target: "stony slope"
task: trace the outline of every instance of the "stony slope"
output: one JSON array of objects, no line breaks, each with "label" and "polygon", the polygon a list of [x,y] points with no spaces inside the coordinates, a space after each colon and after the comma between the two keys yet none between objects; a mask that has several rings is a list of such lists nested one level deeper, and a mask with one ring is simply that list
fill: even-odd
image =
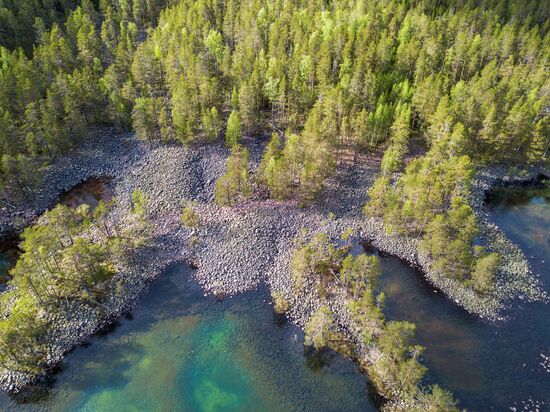
[{"label": "stony slope", "polygon": [[[505,302],[521,294],[531,299],[541,299],[543,294],[521,251],[487,221],[483,220],[484,231],[494,250],[505,252],[509,259],[503,267],[497,296],[481,299],[471,291],[430,271],[429,262],[417,254],[416,241],[386,235],[379,220],[364,218],[361,209],[378,168],[377,160],[363,160],[354,165],[342,165],[337,175],[329,180],[319,202],[306,208],[299,208],[294,202],[278,202],[257,196],[233,208],[220,208],[213,203],[214,183],[224,171],[228,150],[221,144],[187,148],[177,145],[148,146],[130,134],[118,135],[108,130],[97,130],[77,153],[57,160],[46,172],[43,189],[39,191],[37,205],[20,205],[18,214],[5,209],[0,212],[0,230],[4,232],[29,223],[41,212],[55,203],[59,194],[90,177],[109,176],[113,178],[115,194],[121,201],[115,212],[124,215],[127,210],[132,191],[139,188],[148,195],[152,223],[149,246],[137,252],[127,264],[119,269],[114,281],[121,284],[123,293],[111,296],[103,311],[75,303],[70,317],[51,319],[55,326],[49,339],[51,343],[50,364],[54,364],[62,359],[64,353],[132,308],[151,280],[160,274],[167,265],[180,260],[192,262],[197,268],[195,275],[207,292],[228,295],[256,287],[264,279],[272,290],[280,291],[292,303],[291,318],[301,326],[320,304],[312,285],[307,285],[303,293],[297,297],[293,292],[289,261],[294,240],[302,228],[306,228],[311,235],[322,230],[336,239],[345,228],[353,227],[359,239],[371,241],[380,250],[398,257],[423,270],[429,280],[457,303],[469,311],[483,317],[495,319]],[[180,222],[181,205],[191,200],[195,202],[203,224],[198,230],[185,229]],[[355,340],[356,335],[351,328],[344,295],[335,294],[331,303],[340,327]],[[16,391],[29,381],[31,377],[5,373],[0,380],[5,389]],[[249,149],[252,169],[257,166],[265,143],[263,139],[248,139],[243,142]],[[191,248],[188,239],[194,235],[199,242]],[[369,348],[360,348],[363,356],[373,356]],[[483,213],[482,201],[477,213]]]}]

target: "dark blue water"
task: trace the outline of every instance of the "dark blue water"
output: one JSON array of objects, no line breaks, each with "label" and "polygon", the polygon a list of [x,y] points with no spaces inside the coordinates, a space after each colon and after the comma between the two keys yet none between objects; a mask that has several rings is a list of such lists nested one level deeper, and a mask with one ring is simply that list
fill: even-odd
[{"label": "dark blue water", "polygon": [[19,239],[15,236],[10,236],[0,240],[0,284],[4,283],[10,279],[9,271],[13,266],[16,263],[19,252],[17,245]]},{"label": "dark blue water", "polygon": [[[451,390],[461,401],[460,405],[474,411],[502,411],[528,404],[528,410],[550,410],[550,370],[543,365],[544,359],[541,355],[550,356],[550,305],[541,302],[527,303],[519,300],[505,313],[510,319],[501,322],[491,323],[477,319],[451,303],[424,281],[419,273],[392,257],[384,257],[382,261],[383,277],[383,286],[387,296],[386,314],[390,318],[411,320],[416,323],[418,342],[427,347],[424,360],[430,371],[426,381],[440,384]],[[548,185],[537,189],[513,189],[502,191],[490,201],[490,217],[510,238],[524,250],[535,272],[540,275],[546,290],[550,288],[550,200]]]}]

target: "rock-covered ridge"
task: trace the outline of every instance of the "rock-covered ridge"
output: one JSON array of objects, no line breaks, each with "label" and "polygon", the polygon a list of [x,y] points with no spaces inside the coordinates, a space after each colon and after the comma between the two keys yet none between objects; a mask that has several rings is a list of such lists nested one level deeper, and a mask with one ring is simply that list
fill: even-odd
[{"label": "rock-covered ridge", "polygon": [[[0,211],[0,228],[3,234],[23,223],[27,224],[47,207],[53,205],[60,193],[90,177],[109,176],[113,179],[115,194],[120,200],[114,212],[124,215],[128,209],[133,189],[141,189],[148,196],[151,220],[150,241],[148,247],[137,252],[125,267],[120,267],[114,281],[122,283],[122,293],[111,295],[103,310],[90,310],[89,306],[75,303],[71,317],[52,319],[53,327],[49,360],[50,365],[58,363],[66,352],[109,324],[133,307],[150,282],[169,264],[183,260],[193,263],[197,269],[194,275],[207,292],[228,295],[254,288],[262,281],[266,281],[272,291],[281,292],[292,304],[290,316],[297,324],[303,325],[320,304],[315,291],[306,285],[301,295],[295,295],[290,267],[290,257],[296,236],[304,227],[311,234],[321,231],[336,239],[344,229],[352,227],[361,239],[369,241],[383,252],[394,255],[423,270],[428,280],[469,311],[488,318],[495,318],[505,299],[515,297],[519,291],[534,299],[541,291],[520,251],[513,257],[514,266],[522,269],[509,272],[510,276],[525,275],[520,285],[492,300],[480,301],[478,296],[456,283],[429,271],[429,262],[417,254],[416,240],[386,235],[379,220],[363,218],[362,207],[368,197],[367,192],[379,168],[378,160],[368,159],[353,165],[341,165],[316,204],[302,209],[292,202],[277,202],[257,195],[233,208],[218,207],[213,202],[215,180],[224,173],[228,150],[221,144],[187,148],[179,145],[164,145],[148,146],[130,134],[118,135],[108,130],[94,131],[88,142],[73,155],[58,159],[46,172],[45,185],[39,192],[39,202],[33,206],[22,206],[18,219],[6,210]],[[330,302],[337,322],[349,335],[353,335],[344,295]],[[192,200],[202,221],[201,227],[194,229],[184,228],[180,220],[182,205]],[[31,381],[31,377],[10,373],[0,376],[0,384],[4,389],[16,391]],[[243,143],[249,148],[252,169],[257,168],[265,143],[262,139],[245,139]],[[495,248],[516,247],[505,238],[502,244],[495,240]],[[528,295],[523,280],[533,287],[534,293]],[[196,244],[190,245],[191,236],[197,239]]]}]

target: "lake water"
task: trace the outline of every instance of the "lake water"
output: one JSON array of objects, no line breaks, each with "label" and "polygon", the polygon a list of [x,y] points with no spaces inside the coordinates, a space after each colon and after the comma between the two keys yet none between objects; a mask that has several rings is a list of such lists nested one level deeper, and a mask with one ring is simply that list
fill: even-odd
[{"label": "lake water", "polygon": [[19,251],[17,247],[18,237],[12,236],[5,238],[0,241],[0,283],[6,282],[10,278],[8,274],[9,269],[15,264]]},{"label": "lake water", "polygon": [[[111,182],[111,179],[103,177],[104,178],[91,178],[77,185],[60,196],[59,202],[67,206],[74,208],[84,204],[88,204],[92,210],[98,205],[100,200],[108,202],[113,198],[114,192]],[[19,252],[17,245],[19,241],[19,236],[14,234],[10,236],[0,239],[0,284],[10,279],[8,272],[16,263]]]},{"label": "lake water", "polygon": [[[141,300],[131,320],[124,319],[112,332],[91,339],[89,346],[77,348],[67,358],[63,370],[54,376],[55,380],[40,398],[31,403],[17,405],[17,410],[90,411],[355,411],[376,410],[369,396],[366,380],[353,362],[332,353],[317,356],[311,352],[304,352],[303,336],[299,329],[275,317],[264,288],[218,302],[214,297],[204,297],[199,286],[189,279],[190,268],[182,264],[170,267],[151,287],[150,291]],[[5,397],[0,407],[16,407],[12,400]]]},{"label": "lake water", "polygon": [[[550,305],[541,302],[529,303],[518,301],[505,313],[510,319],[501,322],[491,323],[477,319],[451,303],[426,282],[419,273],[392,257],[383,257],[382,262],[382,283],[387,296],[386,314],[389,318],[410,320],[416,323],[418,342],[427,347],[424,358],[425,363],[430,369],[427,382],[436,382],[450,389],[461,401],[460,405],[472,411],[507,410],[511,407],[522,408],[525,404],[529,410],[550,410],[550,366],[541,355],[550,356]],[[548,184],[536,189],[519,188],[501,191],[490,199],[490,218],[515,242],[524,250],[535,272],[539,274],[547,291],[550,287],[550,192]]]}]

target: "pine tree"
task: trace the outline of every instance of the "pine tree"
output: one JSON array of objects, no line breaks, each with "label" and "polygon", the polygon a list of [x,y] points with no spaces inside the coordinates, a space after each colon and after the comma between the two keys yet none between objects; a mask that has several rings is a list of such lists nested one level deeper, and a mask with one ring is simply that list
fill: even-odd
[{"label": "pine tree", "polygon": [[160,99],[140,97],[136,99],[132,115],[132,122],[139,138],[151,142],[160,138],[159,122],[158,124],[161,103]]},{"label": "pine tree", "polygon": [[214,141],[217,139],[220,132],[220,125],[221,121],[218,110],[214,107],[205,110],[202,119],[202,125],[205,135],[207,141]]},{"label": "pine tree", "polygon": [[215,199],[217,204],[224,206],[232,206],[238,201],[240,197],[247,198],[250,194],[250,190],[248,180],[248,152],[246,148],[236,143],[231,150],[231,154],[227,161],[227,172],[217,180],[215,190]]},{"label": "pine tree", "polygon": [[341,334],[336,331],[333,316],[331,310],[326,306],[321,306],[310,318],[306,324],[304,329],[305,333],[304,339],[304,343],[313,347],[318,350],[326,347],[330,347],[339,343],[343,338]]},{"label": "pine tree", "polygon": [[227,122],[226,133],[226,145],[230,148],[238,144],[242,136],[241,128],[241,124],[239,112],[233,110],[230,115]]},{"label": "pine tree", "polygon": [[274,170],[276,162],[281,155],[282,143],[280,136],[276,133],[272,133],[270,140],[265,150],[258,168],[257,173],[257,177],[258,181],[269,186],[272,186],[275,172]]}]

